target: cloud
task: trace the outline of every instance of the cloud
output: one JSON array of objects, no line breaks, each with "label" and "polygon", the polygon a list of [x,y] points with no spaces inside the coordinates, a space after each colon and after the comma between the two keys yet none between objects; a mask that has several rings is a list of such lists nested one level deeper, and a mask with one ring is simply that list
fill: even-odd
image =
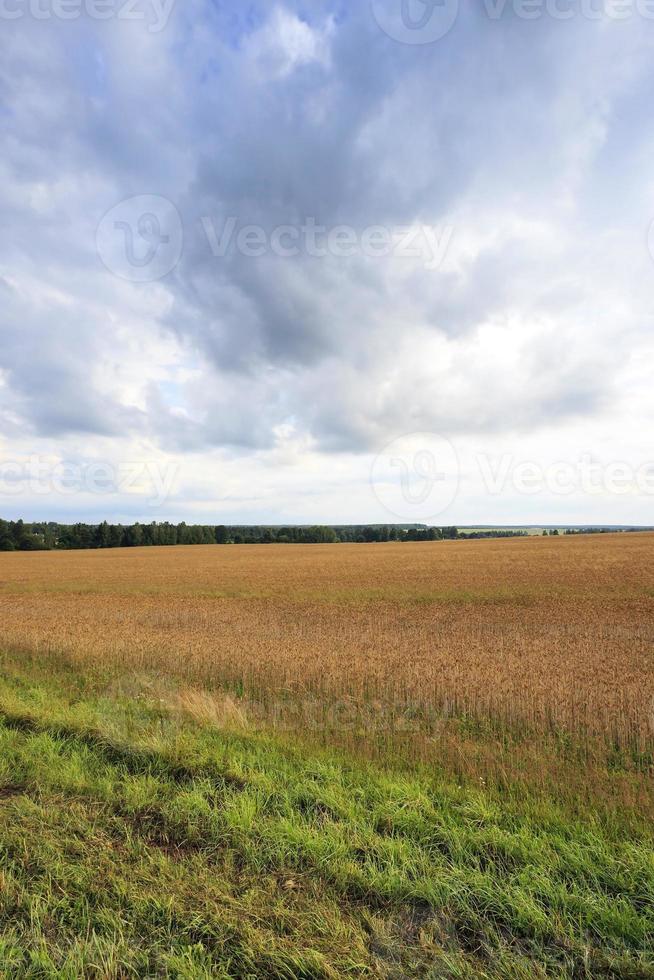
[{"label": "cloud", "polygon": [[[29,16],[2,24],[0,98],[3,126],[0,191],[3,240],[0,250],[0,415],[5,445],[63,445],[84,436],[120,454],[141,445],[182,457],[228,452],[243,466],[268,454],[283,471],[288,434],[309,471],[317,458],[363,458],[403,432],[428,430],[459,439],[521,438],[531,446],[546,432],[567,432],[584,425],[591,441],[645,400],[642,377],[633,382],[633,360],[650,346],[654,265],[645,245],[654,204],[648,119],[654,36],[638,21],[519,19],[508,6],[499,20],[465,8],[445,38],[422,46],[397,43],[380,30],[367,5],[287,2],[215,5],[192,0],[176,6],[165,29],[152,34],[141,21],[37,20]],[[173,202],[183,221],[183,255],[173,271],[155,282],[125,283],[106,269],[95,250],[95,228],[109,208],[134,195],[159,195]],[[374,254],[360,245],[380,227],[394,241],[424,225],[448,243],[436,264],[427,252]],[[317,254],[337,226],[347,226],[358,245],[352,254]],[[264,237],[264,254],[254,256],[238,244],[238,233],[249,225]],[[297,254],[285,255],[270,244],[281,225],[292,230]],[[220,255],[207,235],[207,221],[218,237],[232,221],[236,234]],[[306,227],[326,229],[311,240]]]}]

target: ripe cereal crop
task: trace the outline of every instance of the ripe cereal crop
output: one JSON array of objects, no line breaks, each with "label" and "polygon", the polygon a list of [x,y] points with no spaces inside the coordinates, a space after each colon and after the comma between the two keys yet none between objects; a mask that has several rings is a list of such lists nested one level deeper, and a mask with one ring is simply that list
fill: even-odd
[{"label": "ripe cereal crop", "polygon": [[[308,546],[206,546],[0,555],[0,603],[3,648],[136,678],[154,677],[187,692],[212,691],[235,697],[251,723],[318,734],[324,740],[353,745],[384,754],[392,748],[420,760],[441,759],[487,777],[497,773],[498,737],[513,769],[520,751],[525,773],[533,761],[525,746],[572,740],[589,762],[616,750],[640,761],[649,758],[654,737],[654,535],[646,533],[501,540]],[[522,746],[506,748],[507,733]]]}]

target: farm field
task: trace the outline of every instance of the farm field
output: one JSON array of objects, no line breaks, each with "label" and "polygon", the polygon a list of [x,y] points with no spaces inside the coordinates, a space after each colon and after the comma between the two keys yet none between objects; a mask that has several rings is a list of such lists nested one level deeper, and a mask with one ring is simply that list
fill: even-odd
[{"label": "farm field", "polygon": [[206,546],[0,555],[0,853],[2,857],[0,975],[50,976],[307,977],[653,977],[654,537],[653,533],[403,544],[284,546]]},{"label": "farm field", "polygon": [[452,717],[504,723],[523,731],[565,733],[628,750],[648,751],[653,736],[654,534],[625,534],[609,536],[370,545],[191,547],[0,555],[0,609],[4,647],[124,673],[134,682],[138,676],[174,680],[179,684],[229,690],[263,710],[271,702],[284,724],[316,702],[331,708],[342,729],[377,718],[386,733],[394,728],[392,709],[398,709],[397,729]]}]

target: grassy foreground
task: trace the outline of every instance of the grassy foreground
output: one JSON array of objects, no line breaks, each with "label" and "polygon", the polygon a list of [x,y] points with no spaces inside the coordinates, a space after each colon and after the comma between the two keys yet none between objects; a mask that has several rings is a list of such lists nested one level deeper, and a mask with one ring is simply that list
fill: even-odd
[{"label": "grassy foreground", "polygon": [[169,715],[155,703],[100,691],[95,678],[6,657],[0,677],[0,976],[43,977],[433,978],[654,977],[654,851],[645,827],[641,833],[591,818],[575,818],[543,800],[503,801],[480,785],[458,785],[443,775],[405,775],[334,754]]}]

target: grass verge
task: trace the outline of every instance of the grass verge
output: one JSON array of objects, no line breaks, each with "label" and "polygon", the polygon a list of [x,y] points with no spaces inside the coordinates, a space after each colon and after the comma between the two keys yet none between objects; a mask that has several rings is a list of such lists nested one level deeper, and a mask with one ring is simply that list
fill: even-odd
[{"label": "grass verge", "polygon": [[391,771],[341,755],[238,730],[238,715],[217,728],[216,719],[179,716],[172,726],[164,711],[148,700],[98,695],[93,678],[6,661],[0,682],[0,975],[34,977],[442,978],[654,977],[654,854],[650,835],[627,826],[569,814],[552,801],[501,797],[482,786],[460,785],[443,774]]}]

